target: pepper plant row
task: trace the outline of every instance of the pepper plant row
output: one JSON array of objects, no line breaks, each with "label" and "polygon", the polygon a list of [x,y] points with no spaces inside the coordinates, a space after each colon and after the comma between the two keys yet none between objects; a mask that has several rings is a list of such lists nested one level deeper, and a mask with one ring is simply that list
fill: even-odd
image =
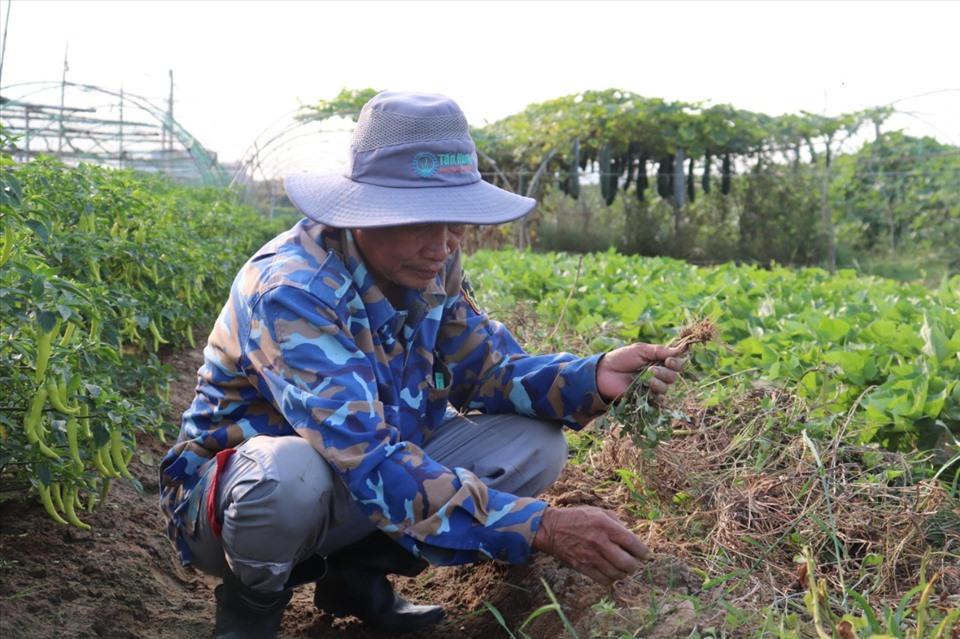
[{"label": "pepper plant row", "polygon": [[91,510],[105,497],[111,480],[122,477],[135,481],[126,467],[135,451],[137,431],[160,430],[169,374],[156,354],[162,345],[195,346],[194,327],[209,327],[241,262],[279,229],[226,191],[177,186],[160,178],[84,165],[73,169],[46,157],[21,166],[0,157],[0,212],[3,226],[0,242],[0,384],[5,391],[0,410],[0,476],[12,481],[29,481],[53,520],[86,528],[79,516],[80,508]]},{"label": "pepper plant row", "polygon": [[892,448],[909,449],[934,445],[938,439],[960,437],[960,275],[944,280],[937,289],[859,275],[846,269],[833,274],[817,268],[791,269],[729,264],[713,267],[699,267],[673,259],[633,257],[610,252],[586,255],[580,265],[577,257],[561,254],[534,254],[510,251],[481,251],[469,258],[467,267],[481,302],[494,312],[510,313],[521,302],[532,299],[539,321],[553,337],[568,332],[552,330],[561,321],[582,337],[591,351],[603,350],[634,340],[668,343],[680,327],[702,317],[715,321],[722,341],[694,352],[694,364],[712,384],[708,402],[724,402],[735,379],[764,380],[791,388],[809,402],[809,420],[802,425],[815,435],[832,436],[846,423],[864,442],[875,441]]}]

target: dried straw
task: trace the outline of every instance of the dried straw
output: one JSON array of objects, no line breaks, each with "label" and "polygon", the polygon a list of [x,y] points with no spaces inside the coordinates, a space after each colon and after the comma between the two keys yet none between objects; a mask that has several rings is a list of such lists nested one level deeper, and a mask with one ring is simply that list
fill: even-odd
[{"label": "dried straw", "polygon": [[[845,584],[877,602],[895,605],[901,595],[917,584],[921,557],[931,551],[930,569],[950,575],[951,558],[960,550],[960,527],[942,526],[936,522],[960,520],[960,505],[937,481],[910,481],[910,472],[919,462],[901,453],[884,452],[875,447],[839,442],[832,448],[824,444],[817,462],[796,428],[805,418],[803,402],[780,389],[755,389],[735,399],[724,409],[703,408],[691,400],[684,408],[685,417],[672,425],[686,435],[661,442],[653,457],[641,453],[615,428],[589,461],[596,474],[615,477],[619,468],[634,471],[646,496],[662,515],[652,522],[636,517],[637,487],[619,483],[602,499],[613,504],[634,503],[634,508],[617,508],[631,526],[660,552],[681,556],[715,576],[743,571],[735,591],[769,603],[797,591],[795,558],[805,544],[813,548],[822,574],[837,593]],[[942,595],[950,605],[960,605],[960,590],[948,591],[945,578]],[[888,481],[883,469],[904,469],[904,475]],[[691,496],[682,506],[674,506],[673,499],[678,493]],[[880,465],[871,465],[867,459],[881,457]]]}]

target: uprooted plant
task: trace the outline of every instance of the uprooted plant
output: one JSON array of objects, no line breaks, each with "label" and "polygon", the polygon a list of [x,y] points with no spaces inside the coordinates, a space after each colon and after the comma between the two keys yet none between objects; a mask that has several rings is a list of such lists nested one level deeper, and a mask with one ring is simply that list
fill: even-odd
[{"label": "uprooted plant", "polygon": [[[659,442],[669,437],[675,416],[661,406],[649,389],[650,367],[664,363],[655,361],[648,363],[625,392],[614,404],[604,417],[600,426],[608,426],[615,423],[619,424],[624,434],[629,435],[635,445],[649,451],[656,447]],[[716,340],[719,333],[717,326],[712,320],[707,318],[686,325],[680,329],[677,335],[667,346],[679,349],[682,356],[688,354],[693,346]]]}]

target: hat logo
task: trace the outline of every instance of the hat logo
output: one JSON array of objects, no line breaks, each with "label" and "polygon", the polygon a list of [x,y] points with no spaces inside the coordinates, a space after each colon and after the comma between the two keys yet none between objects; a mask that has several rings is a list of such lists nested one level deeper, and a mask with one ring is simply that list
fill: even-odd
[{"label": "hat logo", "polygon": [[416,154],[413,161],[415,173],[422,178],[430,178],[437,172],[439,163],[437,156],[431,152],[421,152]]}]

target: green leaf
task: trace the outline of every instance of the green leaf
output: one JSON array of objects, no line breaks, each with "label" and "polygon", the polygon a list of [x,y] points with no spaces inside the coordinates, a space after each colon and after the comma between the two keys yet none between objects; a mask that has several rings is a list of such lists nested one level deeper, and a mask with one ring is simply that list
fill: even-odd
[{"label": "green leaf", "polygon": [[922,352],[932,358],[937,362],[945,360],[950,354],[945,334],[935,322],[931,322],[928,313],[924,311],[923,318],[923,324],[920,330],[920,336],[924,343]]},{"label": "green leaf", "polygon": [[37,236],[42,244],[47,244],[49,241],[49,232],[46,226],[41,221],[33,219],[26,220],[25,225],[31,229]]},{"label": "green leaf", "polygon": [[22,199],[22,187],[12,171],[8,170],[4,170],[0,175],[0,204],[14,207],[19,205]]},{"label": "green leaf", "polygon": [[99,421],[91,421],[91,429],[93,436],[94,443],[98,448],[102,447],[110,441],[110,433],[105,424]]},{"label": "green leaf", "polygon": [[960,381],[955,381],[948,384],[944,392],[947,396],[942,410],[940,416],[942,420],[960,422]]},{"label": "green leaf", "polygon": [[868,553],[864,558],[861,565],[868,567],[872,567],[882,565],[884,558],[883,554],[873,553]]},{"label": "green leaf", "polygon": [[832,343],[839,343],[850,331],[851,327],[849,323],[841,319],[826,317],[820,320],[816,326],[817,335],[821,338]]},{"label": "green leaf", "polygon": [[49,486],[52,481],[52,476],[50,468],[47,463],[41,463],[36,465],[35,470],[37,478],[41,482],[43,486]]},{"label": "green leaf", "polygon": [[865,597],[853,590],[848,590],[849,597],[864,611],[864,615],[869,626],[871,633],[876,634],[880,634],[884,633],[884,629],[877,618],[873,609]]},{"label": "green leaf", "polygon": [[951,388],[944,379],[931,376],[927,385],[927,395],[923,410],[923,414],[928,417],[935,418],[939,417],[945,406],[950,394]]},{"label": "green leaf", "polygon": [[877,369],[872,357],[865,351],[831,351],[823,354],[823,359],[828,363],[837,365],[848,379],[859,385],[863,386],[877,374]]},{"label": "green leaf", "polygon": [[484,600],[483,604],[486,608],[494,617],[498,623],[507,633],[512,639],[516,639],[516,635],[511,631],[499,610],[494,606]]},{"label": "green leaf", "polygon": [[39,300],[43,297],[46,279],[41,275],[37,275],[32,279],[31,286],[31,295],[35,300]]},{"label": "green leaf", "polygon": [[739,578],[748,572],[745,570],[741,569],[704,581],[700,589],[705,591],[711,589],[732,579]]},{"label": "green leaf", "polygon": [[555,612],[559,610],[559,606],[556,604],[550,603],[552,604],[546,604],[539,607],[528,615],[520,627],[520,631],[524,629],[534,620],[545,613],[551,612]]},{"label": "green leaf", "polygon": [[48,311],[42,311],[37,314],[37,321],[44,333],[48,333],[55,328],[57,320],[56,314]]}]

